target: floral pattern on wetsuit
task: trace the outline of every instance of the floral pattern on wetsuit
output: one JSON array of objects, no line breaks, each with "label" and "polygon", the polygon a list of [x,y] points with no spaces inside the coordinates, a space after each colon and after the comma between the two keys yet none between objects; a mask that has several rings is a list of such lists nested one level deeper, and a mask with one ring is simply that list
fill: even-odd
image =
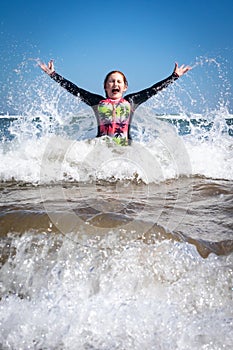
[{"label": "floral pattern on wetsuit", "polygon": [[100,132],[100,136],[106,135],[112,137],[117,143],[122,144],[127,144],[128,140],[128,131],[130,119],[130,106],[129,102],[122,98],[120,100],[116,100],[106,99],[99,102],[98,109],[98,119]]}]

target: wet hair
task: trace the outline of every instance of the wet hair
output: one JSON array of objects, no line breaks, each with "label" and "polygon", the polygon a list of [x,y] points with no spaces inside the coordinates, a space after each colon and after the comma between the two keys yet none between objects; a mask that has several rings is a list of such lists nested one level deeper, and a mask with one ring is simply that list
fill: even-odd
[{"label": "wet hair", "polygon": [[128,82],[124,74],[125,73],[120,72],[122,71],[115,70],[110,72],[106,75],[106,76],[104,80],[104,89],[105,89],[108,78],[109,80],[110,75],[114,74],[115,73],[120,73],[118,74],[122,75],[124,82],[125,86],[129,87],[128,86]]}]

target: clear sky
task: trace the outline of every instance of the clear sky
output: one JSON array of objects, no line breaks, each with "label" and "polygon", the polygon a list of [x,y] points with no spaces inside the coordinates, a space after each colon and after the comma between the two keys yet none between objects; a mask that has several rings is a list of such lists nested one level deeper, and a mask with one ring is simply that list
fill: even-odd
[{"label": "clear sky", "polygon": [[[58,72],[81,87],[99,94],[103,93],[102,82],[107,72],[113,69],[123,70],[129,81],[129,93],[149,86],[166,77],[172,72],[175,61],[193,66],[202,57],[215,58],[220,57],[224,62],[222,68],[228,85],[228,91],[232,92],[233,78],[233,0],[175,0],[137,0],[113,1],[75,0],[57,1],[1,0],[0,7],[0,45],[1,55],[0,59],[1,67],[0,76],[2,84],[0,99],[0,112],[4,111],[5,106],[4,97],[9,85],[14,84],[11,74],[24,62],[32,58],[39,58],[46,62],[52,57],[55,61],[55,67]],[[43,73],[32,64],[31,78]],[[200,69],[193,69],[191,73],[193,77],[202,74]]]}]

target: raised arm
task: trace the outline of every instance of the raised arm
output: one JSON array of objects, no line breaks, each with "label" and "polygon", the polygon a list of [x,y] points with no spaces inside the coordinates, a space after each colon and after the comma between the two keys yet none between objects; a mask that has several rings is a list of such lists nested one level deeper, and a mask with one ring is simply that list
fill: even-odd
[{"label": "raised arm", "polygon": [[45,63],[41,62],[38,63],[39,67],[46,73],[55,81],[69,92],[75,96],[79,97],[83,102],[92,107],[97,105],[98,104],[100,100],[104,99],[104,97],[100,95],[95,94],[81,88],[76,85],[63,77],[57,73],[56,73],[53,60],[50,60],[47,66]]},{"label": "raised arm", "polygon": [[175,67],[172,74],[170,76],[165,79],[161,81],[156,83],[150,87],[135,93],[130,94],[126,96],[125,95],[125,99],[133,103],[135,109],[141,104],[145,102],[150,98],[155,95],[160,91],[162,90],[171,84],[180,77],[191,69],[191,67],[183,65],[179,68],[177,63],[175,63]]}]

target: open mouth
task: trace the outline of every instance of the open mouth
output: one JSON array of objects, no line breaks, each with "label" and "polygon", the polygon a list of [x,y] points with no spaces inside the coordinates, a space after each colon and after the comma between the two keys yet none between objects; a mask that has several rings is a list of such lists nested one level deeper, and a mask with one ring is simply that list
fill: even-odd
[{"label": "open mouth", "polygon": [[113,95],[114,94],[119,92],[120,91],[119,88],[115,88],[113,89],[112,90]]}]

